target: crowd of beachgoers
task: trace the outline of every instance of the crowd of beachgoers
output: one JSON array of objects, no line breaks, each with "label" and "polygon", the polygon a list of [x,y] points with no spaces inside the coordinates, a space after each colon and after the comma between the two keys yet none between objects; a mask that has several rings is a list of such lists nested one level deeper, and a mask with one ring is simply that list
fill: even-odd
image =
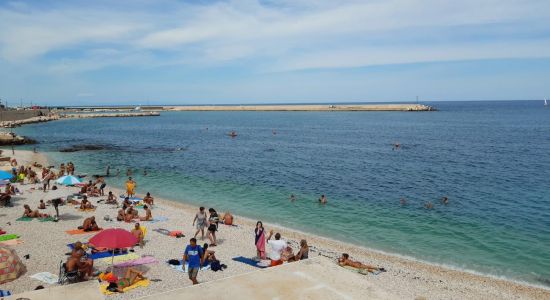
[{"label": "crowd of beachgoers", "polygon": [[[470,299],[482,295],[486,298],[535,298],[549,295],[546,290],[447,269],[375,252],[359,247],[275,226],[233,215],[229,212],[220,213],[213,207],[193,207],[158,198],[140,189],[139,184],[129,175],[123,190],[109,185],[109,176],[80,177],[73,162],[54,167],[39,153],[19,150],[3,168],[12,175],[10,182],[6,182],[0,195],[0,233],[17,236],[12,239],[0,242],[0,247],[10,247],[16,250],[26,267],[27,273],[8,283],[0,284],[0,289],[17,293],[38,288],[89,280],[100,280],[103,293],[115,298],[127,299],[223,278],[263,268],[275,268],[280,265],[309,259],[313,256],[321,255],[332,258],[335,263],[404,298],[424,297],[456,298],[458,294]],[[94,238],[112,228],[122,229],[134,238],[130,246],[113,249],[94,244]],[[319,201],[323,203],[328,202],[323,194]]]}]

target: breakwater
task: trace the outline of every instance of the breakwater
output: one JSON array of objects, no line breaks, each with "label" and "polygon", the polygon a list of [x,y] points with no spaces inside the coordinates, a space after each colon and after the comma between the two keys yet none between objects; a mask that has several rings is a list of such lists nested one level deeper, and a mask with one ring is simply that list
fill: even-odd
[{"label": "breakwater", "polygon": [[83,118],[90,118],[113,117],[137,117],[156,116],[160,116],[160,113],[156,112],[126,112],[124,113],[80,113],[60,114],[61,119],[62,118],[74,118],[78,119]]},{"label": "breakwater", "polygon": [[419,104],[371,104],[367,105],[240,105],[228,106],[221,105],[183,106],[165,106],[163,110],[170,111],[434,111],[435,109],[430,106]]}]

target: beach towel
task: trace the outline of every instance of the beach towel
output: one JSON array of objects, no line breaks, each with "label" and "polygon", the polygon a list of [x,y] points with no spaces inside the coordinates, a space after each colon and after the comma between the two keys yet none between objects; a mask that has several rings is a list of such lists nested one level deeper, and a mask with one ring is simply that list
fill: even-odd
[{"label": "beach towel", "polygon": [[157,228],[159,229],[153,229],[153,231],[154,231],[161,234],[169,236],[170,235],[170,231],[166,229],[162,228]]},{"label": "beach towel", "polygon": [[6,241],[16,239],[19,237],[15,234],[6,234],[8,235],[4,235],[0,236],[0,241]]},{"label": "beach towel", "polygon": [[[111,251],[107,251],[103,252],[98,252],[87,255],[89,256],[87,257],[93,260],[101,259],[105,259],[108,258],[108,262],[109,264],[111,263],[111,259],[113,255],[113,252]],[[118,256],[125,255],[128,253],[126,252],[120,252],[116,253],[116,251],[114,255],[116,260],[117,255]]]},{"label": "beach towel", "polygon": [[48,284],[53,284],[57,283],[59,279],[57,275],[47,272],[39,272],[41,273],[37,273],[29,277],[43,282],[44,282]]},{"label": "beach towel", "polygon": [[96,231],[85,231],[82,229],[76,229],[72,230],[64,231],[68,234],[72,235],[76,235],[90,233],[96,233],[102,230],[103,229]]},{"label": "beach towel", "polygon": [[0,290],[0,297],[6,297],[11,295],[11,292],[6,290]]},{"label": "beach towel", "polygon": [[366,269],[359,268],[355,268],[350,266],[343,266],[343,268],[344,268],[362,275],[368,275],[369,273],[373,275],[377,275],[381,273],[381,271],[378,271],[370,272]]},{"label": "beach towel", "polygon": [[132,260],[138,259],[141,257],[140,256],[134,253],[124,253],[121,255],[116,255],[115,253],[115,257],[113,259],[111,258],[112,254],[112,252],[105,252],[110,254],[108,255],[110,256],[103,258],[99,259],[100,262],[103,262],[109,264],[110,264],[112,260],[114,263],[121,263],[126,262]]},{"label": "beach towel", "polygon": [[[150,280],[148,279],[144,279],[137,282],[130,286],[123,288],[123,292],[126,292],[132,289],[139,287],[148,287],[150,283]],[[107,290],[108,284],[104,284],[100,286],[100,289],[103,294],[108,295],[115,294],[112,292]]]},{"label": "beach towel", "polygon": [[[187,261],[184,266],[183,261],[184,260],[180,260],[180,264],[178,265],[167,264],[171,267],[171,268],[179,272],[183,272],[187,274],[189,266]],[[205,271],[211,268],[210,264],[208,264],[204,266],[199,270]]]},{"label": "beach towel", "polygon": [[6,231],[0,230],[0,235],[6,234]]},{"label": "beach towel", "polygon": [[45,218],[41,218],[37,219],[41,222],[51,222],[55,221],[55,218],[51,216]]},{"label": "beach towel", "polygon": [[80,207],[74,207],[77,209],[84,212],[93,212],[97,209],[96,208],[92,208],[80,209]]},{"label": "beach towel", "polygon": [[15,220],[17,221],[32,221],[34,218],[23,216],[25,217],[21,217],[17,219]]},{"label": "beach towel", "polygon": [[152,256],[145,256],[137,259],[124,262],[113,265],[116,267],[127,267],[141,265],[147,264],[158,263],[158,260],[156,259]]},{"label": "beach towel", "polygon": [[240,257],[236,257],[232,258],[232,260],[246,264],[254,267],[261,268],[266,268],[263,266],[259,266],[257,261],[253,260],[254,259],[244,257],[242,256],[238,256]]},{"label": "beach towel", "polygon": [[18,239],[11,239],[13,240],[2,241],[0,242],[0,246],[16,246],[23,243],[23,241]]},{"label": "beach towel", "polygon": [[154,219],[148,222],[153,223],[168,221],[168,218],[163,216],[158,216],[154,218],[152,218]]}]

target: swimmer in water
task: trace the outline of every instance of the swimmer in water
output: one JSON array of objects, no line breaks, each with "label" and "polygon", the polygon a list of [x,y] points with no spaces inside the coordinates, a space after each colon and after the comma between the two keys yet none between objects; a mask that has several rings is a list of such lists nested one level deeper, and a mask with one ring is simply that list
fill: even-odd
[{"label": "swimmer in water", "polygon": [[147,176],[147,171],[148,170],[144,169],[143,174],[145,176]]},{"label": "swimmer in water", "polygon": [[400,201],[400,205],[403,206],[407,205],[407,200],[405,198],[401,198]]},{"label": "swimmer in water", "polygon": [[277,133],[275,129],[273,129],[272,132],[273,135],[276,135]]},{"label": "swimmer in water", "polygon": [[427,209],[433,209],[433,203],[431,201],[427,201],[429,202],[426,202],[424,206],[426,210]]},{"label": "swimmer in water", "polygon": [[396,142],[395,144],[394,142],[393,149],[393,150],[397,150],[400,149],[400,143]]},{"label": "swimmer in water", "polygon": [[229,135],[232,137],[236,137],[237,135],[236,131],[234,130],[232,130]]},{"label": "swimmer in water", "polygon": [[446,196],[442,198],[441,201],[444,205],[448,205],[449,203],[448,196],[447,198]]},{"label": "swimmer in water", "polygon": [[327,203],[327,199],[325,195],[324,194],[322,195],[321,196],[318,201],[319,201],[320,204],[325,204]]},{"label": "swimmer in water", "polygon": [[297,199],[296,198],[294,194],[291,194],[289,198],[290,201],[293,202]]}]

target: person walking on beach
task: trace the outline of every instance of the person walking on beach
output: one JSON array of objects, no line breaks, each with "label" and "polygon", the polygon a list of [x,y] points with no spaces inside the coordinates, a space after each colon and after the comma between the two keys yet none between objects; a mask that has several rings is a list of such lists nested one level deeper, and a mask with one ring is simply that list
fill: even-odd
[{"label": "person walking on beach", "polygon": [[194,227],[196,222],[196,226],[197,230],[194,236],[195,239],[197,235],[200,231],[201,233],[201,240],[204,240],[204,229],[206,226],[206,220],[207,216],[204,207],[200,207],[198,212],[197,212],[193,221],[193,225]]},{"label": "person walking on beach", "polygon": [[255,244],[257,251],[257,260],[264,259],[266,258],[265,243],[265,236],[264,232],[263,223],[259,220],[256,225],[255,232]]},{"label": "person walking on beach", "polygon": [[196,239],[191,237],[190,243],[185,249],[183,257],[183,264],[185,265],[186,262],[188,262],[188,275],[193,284],[194,285],[198,284],[197,277],[200,268],[204,261],[203,255],[203,251],[202,247],[196,244]]},{"label": "person walking on beach", "polygon": [[49,170],[47,170],[45,175],[43,179],[43,192],[46,192],[50,187],[50,181],[53,177],[53,172]]},{"label": "person walking on beach", "polygon": [[270,231],[269,235],[267,239],[267,243],[270,245],[272,250],[270,255],[271,263],[271,267],[279,265],[281,265],[283,262],[281,258],[281,255],[284,249],[286,248],[287,244],[284,240],[281,240],[281,236],[280,233],[276,233],[275,236],[275,240],[270,240],[273,235],[273,230],[270,230]]},{"label": "person walking on beach", "polygon": [[208,221],[208,236],[211,242],[210,246],[217,246],[216,241],[216,232],[218,228],[219,218],[219,217],[217,213],[213,208],[209,208],[209,211],[210,215]]},{"label": "person walking on beach", "polygon": [[131,178],[133,177],[129,177],[127,182],[126,183],[127,195],[130,199],[131,198],[135,196],[135,192],[136,182]]}]

